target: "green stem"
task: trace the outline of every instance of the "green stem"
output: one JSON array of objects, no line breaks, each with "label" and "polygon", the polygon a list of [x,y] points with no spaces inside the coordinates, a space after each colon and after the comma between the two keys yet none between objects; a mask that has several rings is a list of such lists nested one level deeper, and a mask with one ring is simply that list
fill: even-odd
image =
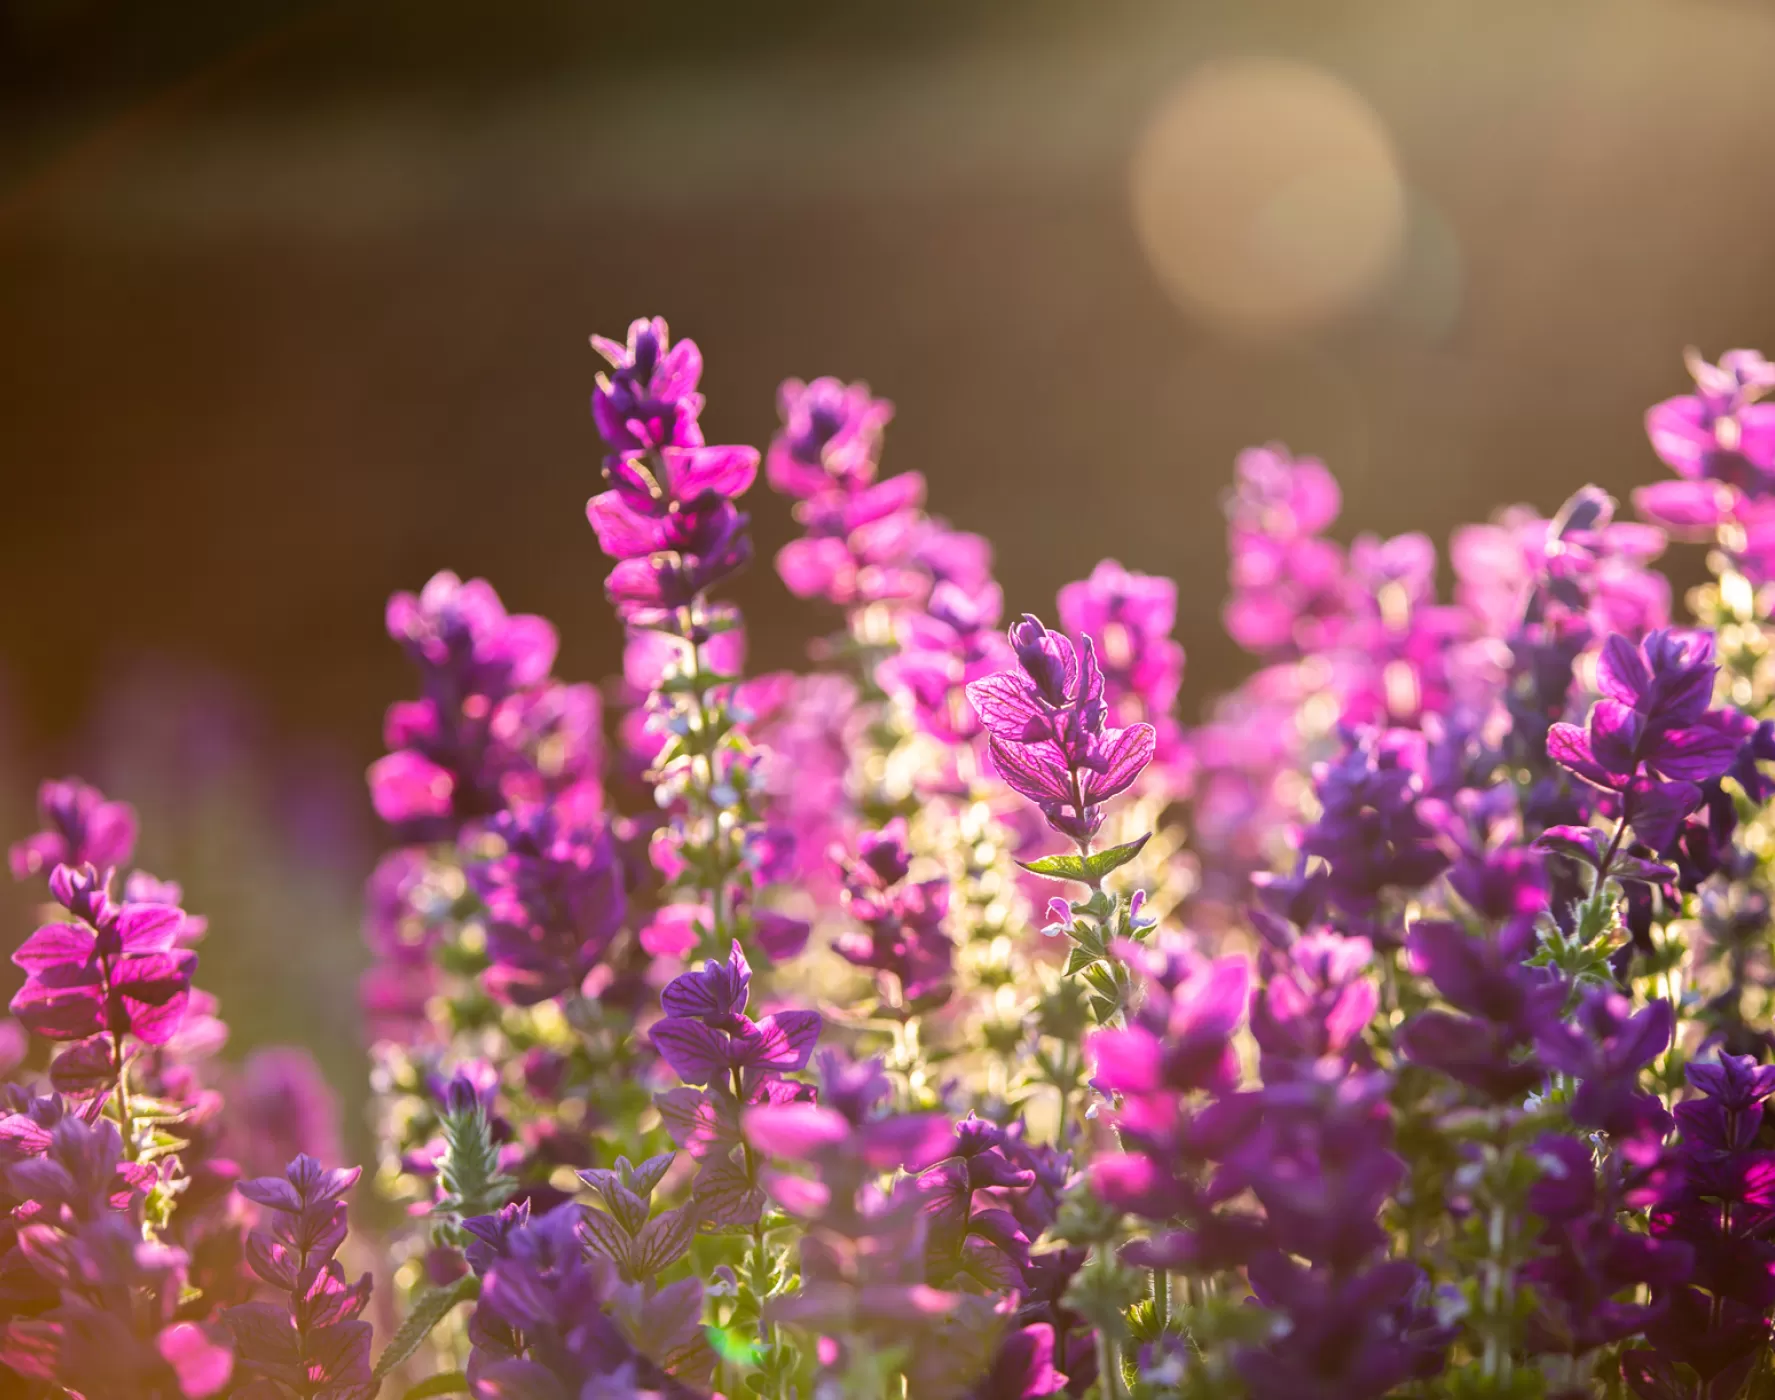
[{"label": "green stem", "polygon": [[114,1033],[112,1037],[113,1065],[116,1077],[114,1091],[114,1105],[126,1160],[135,1161],[137,1154],[129,1108],[129,1095],[127,1081],[127,1068],[122,1035]]},{"label": "green stem", "polygon": [[[750,1269],[753,1289],[759,1304],[759,1340],[762,1348],[774,1351],[773,1330],[766,1320],[764,1311],[765,1291],[769,1287],[770,1263],[762,1214],[753,1224]],[[758,1160],[750,1143],[742,1138],[742,1150],[745,1175],[749,1185],[757,1187]],[[743,1105],[742,1071],[736,1068],[732,1072],[732,1086],[736,1105]]]},{"label": "green stem", "polygon": [[[1624,799],[1623,804],[1624,809],[1617,821],[1609,844],[1604,853],[1600,865],[1596,870],[1592,888],[1593,895],[1598,892],[1609,868],[1621,845],[1627,829],[1627,819]],[[1639,770],[1636,765],[1635,775]]]},{"label": "green stem", "polygon": [[1120,1349],[1118,1342],[1110,1336],[1106,1328],[1099,1327],[1097,1333],[1097,1348],[1098,1366],[1103,1400],[1122,1400],[1124,1393],[1122,1385]]},{"label": "green stem", "polygon": [[680,625],[689,654],[687,672],[691,685],[689,693],[695,712],[697,744],[692,756],[693,790],[702,815],[708,823],[712,866],[706,873],[702,892],[708,897],[711,914],[712,956],[720,957],[725,953],[731,924],[730,892],[727,878],[733,867],[727,831],[722,822],[722,812],[713,795],[717,777],[711,736],[714,713],[709,705],[702,648],[694,639],[696,603],[679,609]]}]

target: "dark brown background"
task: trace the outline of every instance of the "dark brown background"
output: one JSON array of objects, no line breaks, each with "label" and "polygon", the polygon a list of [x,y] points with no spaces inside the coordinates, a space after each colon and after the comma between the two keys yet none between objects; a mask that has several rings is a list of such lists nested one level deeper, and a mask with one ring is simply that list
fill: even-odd
[{"label": "dark brown background", "polygon": [[[578,3],[14,0],[0,34],[0,475],[0,646],[26,769],[85,754],[97,701],[136,656],[228,676],[264,747],[353,785],[407,676],[380,629],[384,595],[445,566],[490,577],[514,607],[547,613],[563,628],[563,675],[594,678],[612,668],[617,635],[601,599],[602,564],[582,515],[599,454],[585,404],[597,363],[584,338],[656,311],[704,346],[711,435],[762,444],[774,426],[773,387],[786,374],[862,376],[899,403],[887,464],[927,472],[935,508],[994,537],[1011,607],[1038,608],[1103,554],[1180,579],[1191,710],[1243,668],[1217,626],[1225,563],[1217,500],[1239,446],[1276,437],[1326,457],[1346,485],[1345,529],[1446,531],[1518,498],[1548,509],[1589,478],[1619,490],[1659,475],[1639,427],[1645,405],[1683,385],[1682,346],[1774,345],[1775,5],[1721,0],[1228,0],[1217,3]],[[1129,156],[1154,104],[1205,60],[1243,54],[1295,56],[1342,77],[1384,121],[1417,205],[1439,232],[1363,310],[1305,335],[1249,341],[1202,325],[1176,307],[1147,266],[1129,216]],[[741,587],[760,665],[792,663],[814,618],[757,568]],[[787,512],[762,490],[753,501],[763,558],[788,536]]]}]

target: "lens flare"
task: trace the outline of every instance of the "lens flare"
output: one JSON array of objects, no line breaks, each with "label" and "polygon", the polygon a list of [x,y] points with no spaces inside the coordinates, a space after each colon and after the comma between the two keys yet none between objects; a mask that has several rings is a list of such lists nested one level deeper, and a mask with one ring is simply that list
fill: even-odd
[{"label": "lens flare", "polygon": [[1205,66],[1188,77],[1159,104],[1138,144],[1130,169],[1134,225],[1149,261],[1169,292],[1190,311],[1224,328],[1259,334],[1317,325],[1365,303],[1400,257],[1406,225],[1406,191],[1385,125],[1364,99],[1341,80],[1321,70],[1290,60],[1247,58]]}]

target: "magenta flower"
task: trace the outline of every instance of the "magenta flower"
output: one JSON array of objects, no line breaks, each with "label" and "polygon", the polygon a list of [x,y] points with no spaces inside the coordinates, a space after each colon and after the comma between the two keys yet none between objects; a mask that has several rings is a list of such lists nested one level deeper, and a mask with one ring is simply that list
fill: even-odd
[{"label": "magenta flower", "polygon": [[891,402],[873,397],[865,383],[846,384],[835,378],[823,377],[808,383],[789,378],[779,388],[778,403],[783,426],[770,445],[766,466],[770,486],[778,492],[805,500],[834,488],[853,493],[874,481],[883,430],[894,415]]},{"label": "magenta flower", "polygon": [[1153,726],[1142,722],[1120,729],[1108,727],[1103,675],[1089,636],[1077,651],[1070,640],[1027,615],[1010,629],[1009,638],[1021,671],[1006,671],[969,684],[967,694],[986,729],[995,766],[1008,785],[1036,804],[1055,831],[1085,845],[1095,836],[1103,821],[1102,804],[1130,787],[1155,754],[1156,736]]},{"label": "magenta flower", "polygon": [[599,720],[595,694],[587,687],[565,687],[548,679],[557,644],[553,627],[538,616],[508,615],[493,589],[482,579],[466,583],[445,571],[435,576],[419,595],[397,593],[388,604],[388,630],[419,668],[423,698],[391,706],[385,721],[385,739],[392,752],[370,767],[369,782],[376,811],[408,840],[438,840],[455,836],[465,821],[492,815],[513,795],[539,801],[595,771]]},{"label": "magenta flower", "polygon": [[794,512],[808,534],[784,546],[777,556],[777,569],[788,589],[800,598],[822,597],[841,606],[909,600],[923,596],[931,587],[931,576],[915,556],[931,525],[921,510],[925,483],[920,473],[903,473],[871,486],[851,490],[835,487],[799,503]]},{"label": "magenta flower", "polygon": [[1069,634],[1091,637],[1105,676],[1105,699],[1112,722],[1124,725],[1147,721],[1156,728],[1155,770],[1164,773],[1169,788],[1178,789],[1187,784],[1189,755],[1180,727],[1173,713],[1184,674],[1185,649],[1170,636],[1176,621],[1176,584],[1171,580],[1128,571],[1114,560],[1103,560],[1087,579],[1064,586],[1058,596],[1059,623]]},{"label": "magenta flower", "polygon": [[1746,501],[1760,502],[1775,493],[1775,405],[1758,402],[1775,388],[1775,367],[1754,350],[1728,351],[1716,367],[1691,352],[1686,363],[1696,382],[1696,393],[1665,400],[1647,411],[1646,429],[1655,453],[1677,473],[1679,479],[1636,490],[1633,500],[1642,513],[1673,531],[1693,537],[1696,531],[1709,532],[1736,518]]},{"label": "magenta flower", "polygon": [[61,865],[76,867],[89,864],[102,871],[128,862],[138,833],[134,810],[126,803],[107,800],[99,790],[76,779],[44,782],[38,792],[38,807],[44,830],[11,846],[9,860],[15,878],[24,879]]},{"label": "magenta flower", "polygon": [[861,928],[843,935],[835,942],[836,951],[850,963],[892,976],[889,1004],[904,1012],[943,1000],[951,976],[954,946],[942,927],[949,911],[950,883],[945,877],[913,882],[906,879],[911,864],[904,819],[896,819],[881,831],[864,833],[857,840],[857,857],[842,861],[844,873],[843,908]]},{"label": "magenta flower", "polygon": [[656,626],[749,562],[751,546],[734,500],[751,487],[759,454],[749,447],[705,445],[697,419],[703,400],[694,390],[701,371],[701,356],[691,341],[670,348],[664,320],[634,322],[625,346],[598,337],[593,343],[613,367],[599,378],[593,397],[593,416],[612,451],[603,466],[611,488],[588,501],[587,514],[604,552],[617,561],[606,587],[621,616],[644,626]]},{"label": "magenta flower", "polygon": [[687,340],[671,346],[667,323],[658,317],[633,321],[624,344],[594,335],[591,344],[612,368],[599,376],[592,397],[592,413],[600,433],[617,453],[646,452],[669,446],[695,446],[703,442],[696,422],[704,401],[696,391],[703,364],[696,344]]},{"label": "magenta flower", "polygon": [[178,908],[162,904],[112,903],[107,879],[90,865],[77,869],[59,865],[50,880],[51,893],[75,920],[39,928],[12,954],[12,961],[27,973],[25,985],[13,998],[10,1010],[29,1030],[53,1040],[80,1040],[105,1034],[116,1040],[130,1034],[151,1045],[165,1044],[179,1028],[184,1016],[198,956],[179,944],[185,916]]},{"label": "magenta flower", "polygon": [[998,630],[1002,609],[1002,591],[989,579],[971,586],[952,580],[938,580],[923,610],[903,616],[897,631],[900,650],[880,663],[876,678],[885,691],[908,708],[922,731],[950,744],[963,744],[980,734],[983,722],[971,705],[972,685],[991,677],[1012,659]]},{"label": "magenta flower", "polygon": [[1342,500],[1335,480],[1320,461],[1310,458],[1293,459],[1284,447],[1274,444],[1238,454],[1235,485],[1227,500],[1231,594],[1225,613],[1226,630],[1244,648],[1270,658],[1313,650],[1321,643],[1320,624],[1344,610],[1344,552],[1321,534],[1337,517]]},{"label": "magenta flower", "polygon": [[[892,1089],[878,1059],[851,1063],[838,1051],[826,1048],[817,1056],[821,1101],[761,1105],[743,1111],[742,1124],[747,1140],[767,1156],[790,1162],[812,1162],[820,1171],[818,1199],[829,1199],[836,1178],[845,1177],[853,1189],[860,1189],[867,1174],[938,1160],[947,1153],[951,1140],[951,1125],[940,1113],[896,1114],[886,1104]],[[786,1205],[810,1201],[805,1182],[797,1177],[792,1185],[781,1175],[772,1178],[774,1195],[780,1190]]]}]

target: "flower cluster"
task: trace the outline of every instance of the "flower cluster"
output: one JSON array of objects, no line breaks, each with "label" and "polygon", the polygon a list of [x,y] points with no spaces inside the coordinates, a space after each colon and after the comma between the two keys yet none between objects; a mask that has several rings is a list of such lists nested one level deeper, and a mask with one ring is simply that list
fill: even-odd
[{"label": "flower cluster", "polygon": [[745,518],[735,503],[755,478],[760,454],[748,447],[706,446],[698,419],[704,400],[696,391],[703,361],[693,341],[671,345],[665,321],[658,318],[631,324],[625,345],[597,337],[593,344],[611,365],[592,393],[593,416],[609,449],[603,468],[611,488],[590,500],[586,512],[603,551],[617,561],[606,587],[620,615],[645,625],[673,622],[673,615],[742,567],[751,556]]},{"label": "flower cluster", "polygon": [[[134,812],[75,780],[43,787],[40,830],[11,849],[51,911],[11,954],[24,979],[0,1039],[0,1390],[94,1400],[364,1400],[378,1392],[551,1400],[727,1396],[1131,1400],[1751,1400],[1775,1373],[1775,1201],[1765,1109],[1775,1084],[1775,454],[1775,369],[1748,351],[1693,365],[1698,392],[1651,411],[1652,447],[1682,478],[1639,493],[1640,523],[1585,486],[1548,519],[1523,506],[1455,533],[1447,598],[1426,536],[1330,538],[1341,496],[1328,468],[1276,445],[1241,454],[1228,500],[1231,632],[1261,668],[1192,728],[1180,713],[1176,586],[1107,560],[1059,594],[1057,629],[1006,610],[984,541],[925,514],[923,478],[879,472],[891,408],[858,383],[788,380],[764,472],[803,530],[776,559],[788,592],[842,610],[804,675],[746,676],[744,620],[717,592],[751,556],[743,497],[761,454],[704,442],[697,347],[649,319],[609,342],[591,400],[606,484],[587,506],[626,639],[609,748],[597,691],[554,678],[554,628],[447,572],[389,604],[388,629],[419,670],[419,697],[393,706],[369,790],[397,845],[369,882],[365,995],[383,1221],[352,1221],[328,1093],[305,1058],[272,1049],[227,1069],[220,1009],[194,980],[205,925],[172,884],[133,870]],[[1714,574],[1679,620],[1658,561],[1669,533],[1711,536]]]},{"label": "flower cluster", "polygon": [[1104,803],[1129,788],[1155,754],[1156,736],[1153,726],[1141,721],[1120,729],[1109,726],[1104,676],[1089,635],[1077,646],[1063,634],[1046,629],[1035,617],[1026,614],[1009,632],[1018,667],[969,684],[967,696],[982,719],[995,768],[1011,788],[1037,805],[1054,832],[1087,846],[1102,827]]}]

